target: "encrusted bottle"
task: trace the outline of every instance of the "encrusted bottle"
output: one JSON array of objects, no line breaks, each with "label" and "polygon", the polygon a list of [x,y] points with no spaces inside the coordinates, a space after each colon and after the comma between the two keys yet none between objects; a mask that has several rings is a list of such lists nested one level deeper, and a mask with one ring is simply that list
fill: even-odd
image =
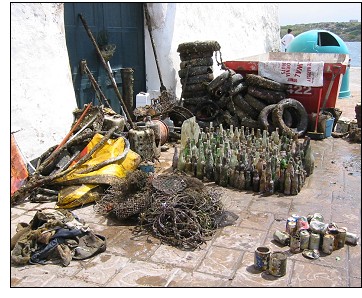
[{"label": "encrusted bottle", "polygon": [[207,154],[207,157],[205,167],[205,176],[208,181],[213,181],[214,179],[214,162],[213,155],[211,151],[210,150]]},{"label": "encrusted bottle", "polygon": [[307,177],[311,175],[313,173],[314,169],[315,158],[312,150],[310,142],[310,138],[306,136],[303,144],[304,152],[304,159],[303,163],[305,171],[306,171]]},{"label": "encrusted bottle", "polygon": [[172,162],[172,169],[175,170],[177,169],[178,165],[179,154],[178,153],[178,148],[176,145],[174,148],[174,152]]},{"label": "encrusted bottle", "polygon": [[259,192],[259,186],[260,180],[258,170],[255,169],[253,173],[253,191],[255,192]]},{"label": "encrusted bottle", "polygon": [[224,156],[222,160],[221,170],[220,175],[220,186],[226,187],[228,184],[228,165],[226,156]]},{"label": "encrusted bottle", "polygon": [[177,166],[178,171],[183,172],[185,171],[186,162],[185,159],[185,155],[184,151],[180,151],[180,154],[178,159]]}]

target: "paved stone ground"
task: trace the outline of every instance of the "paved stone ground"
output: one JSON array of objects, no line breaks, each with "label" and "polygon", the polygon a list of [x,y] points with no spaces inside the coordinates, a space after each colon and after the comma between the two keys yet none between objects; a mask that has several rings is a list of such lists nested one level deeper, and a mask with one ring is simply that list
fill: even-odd
[{"label": "paved stone ground", "polygon": [[[297,196],[286,196],[278,194],[265,197],[254,193],[224,188],[222,198],[226,209],[235,213],[240,217],[233,225],[222,228],[198,251],[185,251],[163,244],[156,238],[144,236],[135,239],[132,234],[132,223],[124,225],[96,214],[92,205],[74,210],[75,214],[86,222],[97,233],[107,237],[107,248],[104,252],[84,261],[72,261],[68,267],[57,265],[30,265],[19,267],[10,264],[10,287],[308,287],[361,287],[361,246],[360,242],[355,246],[347,245],[327,256],[321,253],[321,257],[315,260],[307,259],[300,254],[291,254],[288,247],[282,247],[273,242],[273,234],[276,229],[284,229],[287,217],[294,213],[302,215],[318,212],[323,214],[326,222],[334,222],[361,237],[361,144],[349,143],[346,139],[330,137],[321,141],[311,141],[316,159],[314,174],[307,178],[306,184]],[[288,254],[286,275],[279,278],[254,270],[254,250],[259,246],[267,246],[273,251],[284,251]],[[350,70],[352,98],[338,100],[336,105],[343,111],[342,115],[351,119],[355,118],[354,105],[361,100],[361,79],[360,68]],[[25,203],[11,209],[11,236],[15,234],[16,224],[20,222],[30,222],[38,208],[54,207],[54,203],[39,204]],[[173,151],[163,153],[159,168],[169,169]]]}]

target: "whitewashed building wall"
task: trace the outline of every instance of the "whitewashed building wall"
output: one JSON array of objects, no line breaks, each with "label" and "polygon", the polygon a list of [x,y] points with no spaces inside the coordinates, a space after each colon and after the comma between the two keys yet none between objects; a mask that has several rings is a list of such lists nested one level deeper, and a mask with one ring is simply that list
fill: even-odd
[{"label": "whitewashed building wall", "polygon": [[[72,83],[65,37],[64,18],[64,8],[62,3],[11,3],[11,132],[15,132],[16,140],[25,157],[29,160],[36,158],[52,146],[58,144],[70,130],[73,119],[73,111],[76,107],[76,101]],[[150,3],[149,9],[153,24],[153,37],[155,41],[163,82],[167,89],[174,91],[178,98],[181,93],[181,86],[178,76],[180,60],[177,48],[180,43],[197,41],[214,40],[220,44],[223,61],[279,50],[279,33],[278,4],[262,3]],[[160,89],[160,83],[147,27],[145,26],[146,92]],[[222,71],[214,63],[214,76]]]}]

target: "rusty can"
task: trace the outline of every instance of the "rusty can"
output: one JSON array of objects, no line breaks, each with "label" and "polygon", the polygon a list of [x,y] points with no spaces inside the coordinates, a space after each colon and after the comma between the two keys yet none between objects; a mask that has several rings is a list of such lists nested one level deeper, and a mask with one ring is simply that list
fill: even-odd
[{"label": "rusty can", "polygon": [[310,235],[309,248],[311,250],[319,250],[320,242],[320,235],[317,233],[313,233],[313,231]]},{"label": "rusty can", "polygon": [[346,229],[342,228],[338,228],[338,237],[337,248],[341,248],[344,247],[346,239],[346,233],[347,233]]},{"label": "rusty can", "polygon": [[289,235],[293,236],[291,235],[295,235],[297,229],[296,226],[296,222],[294,221],[289,221],[287,225],[287,227],[286,231]]},{"label": "rusty can", "polygon": [[357,243],[359,239],[360,238],[356,235],[357,234],[351,233],[347,231],[346,234],[346,238],[345,242],[349,244],[356,245],[357,245]]},{"label": "rusty can", "polygon": [[327,254],[331,254],[333,252],[334,248],[334,243],[335,237],[333,235],[329,234],[325,234],[323,237],[322,251]]},{"label": "rusty can", "polygon": [[269,266],[268,271],[271,275],[279,277],[284,276],[286,273],[287,261],[287,257],[286,253],[279,251],[275,251],[277,252],[273,252],[270,256]]},{"label": "rusty can", "polygon": [[273,235],[273,239],[279,243],[283,245],[289,245],[290,241],[290,235],[286,232],[278,230],[276,230]]},{"label": "rusty can", "polygon": [[308,249],[309,247],[310,235],[308,231],[306,230],[302,230],[302,232],[301,230],[299,234],[300,236],[300,248],[301,250]]},{"label": "rusty can", "polygon": [[300,239],[299,235],[294,235],[291,237],[290,244],[290,252],[295,253],[299,253],[301,251],[300,244]]},{"label": "rusty can", "polygon": [[259,271],[264,271],[268,269],[271,251],[270,250],[268,247],[263,246],[261,247],[257,247],[254,254],[254,268]]},{"label": "rusty can", "polygon": [[300,216],[297,221],[297,230],[299,231],[304,230],[308,230],[309,228],[309,224],[307,218],[304,216]]}]

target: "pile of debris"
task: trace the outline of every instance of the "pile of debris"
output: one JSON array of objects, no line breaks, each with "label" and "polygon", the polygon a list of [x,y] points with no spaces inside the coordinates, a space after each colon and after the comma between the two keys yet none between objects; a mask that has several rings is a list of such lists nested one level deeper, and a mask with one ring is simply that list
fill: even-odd
[{"label": "pile of debris", "polygon": [[112,186],[101,199],[96,202],[94,209],[99,214],[115,217],[119,220],[125,220],[137,215],[140,224],[134,229],[134,233],[148,232],[170,245],[187,250],[193,250],[200,247],[207,239],[213,235],[217,228],[231,224],[238,218],[235,214],[225,211],[220,200],[220,193],[206,187],[197,179],[184,175],[164,174],[152,177],[138,170],[129,173],[120,184]]}]

